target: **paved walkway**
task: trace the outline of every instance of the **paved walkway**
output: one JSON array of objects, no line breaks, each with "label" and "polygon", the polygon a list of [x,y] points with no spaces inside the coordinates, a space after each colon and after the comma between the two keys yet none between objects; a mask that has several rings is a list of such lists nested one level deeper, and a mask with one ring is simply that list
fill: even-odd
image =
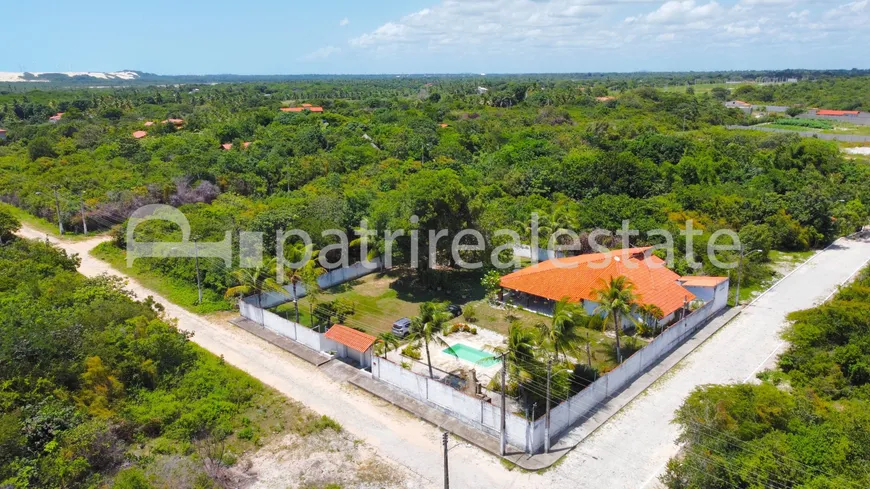
[{"label": "paved walkway", "polygon": [[843,134],[822,133],[810,131],[799,131],[784,129],[761,126],[760,125],[752,126],[728,125],[726,129],[737,130],[749,130],[778,133],[796,134],[805,138],[817,138],[827,140],[860,143],[865,143],[870,142],[870,136]]}]

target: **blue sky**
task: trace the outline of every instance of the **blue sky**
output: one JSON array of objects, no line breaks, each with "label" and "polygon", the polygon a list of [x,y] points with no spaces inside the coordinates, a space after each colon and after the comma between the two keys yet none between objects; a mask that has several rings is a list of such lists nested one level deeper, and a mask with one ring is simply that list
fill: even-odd
[{"label": "blue sky", "polygon": [[24,0],[5,2],[3,35],[7,47],[0,58],[0,71],[110,71],[132,69],[163,74],[430,73],[477,72],[570,72],[812,68],[870,68],[870,6],[867,0],[421,0],[224,1],[151,0],[147,2]]}]

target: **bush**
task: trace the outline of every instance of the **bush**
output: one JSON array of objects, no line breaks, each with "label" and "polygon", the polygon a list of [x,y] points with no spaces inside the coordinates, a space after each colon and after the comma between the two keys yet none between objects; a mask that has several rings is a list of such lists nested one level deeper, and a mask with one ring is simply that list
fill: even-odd
[{"label": "bush", "polygon": [[412,344],[410,344],[401,350],[401,355],[417,360],[419,360],[422,358],[420,348]]},{"label": "bush", "polygon": [[476,307],[472,304],[467,304],[463,310],[463,315],[464,319],[470,323],[473,323],[477,321]]},{"label": "bush", "polygon": [[327,429],[331,429],[337,432],[342,432],[342,426],[335,420],[325,415],[313,418],[301,429],[301,434],[305,436],[322,432]]},{"label": "bush", "polygon": [[449,335],[454,333],[461,332],[469,333],[475,335],[477,334],[477,329],[464,323],[456,323],[451,326],[445,335]]}]

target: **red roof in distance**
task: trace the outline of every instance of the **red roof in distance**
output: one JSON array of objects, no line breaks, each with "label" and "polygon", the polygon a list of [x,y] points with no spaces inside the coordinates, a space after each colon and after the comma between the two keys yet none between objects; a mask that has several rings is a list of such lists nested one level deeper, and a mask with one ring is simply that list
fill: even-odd
[{"label": "red roof in distance", "polygon": [[339,324],[335,324],[326,332],[325,336],[330,339],[346,346],[356,351],[363,352],[367,351],[376,341],[375,337],[367,334]]},{"label": "red roof in distance", "polygon": [[816,115],[829,116],[839,116],[852,115],[857,116],[861,112],[857,111],[834,110],[822,109],[817,111]]},{"label": "red roof in distance", "polygon": [[134,138],[139,139],[143,138],[148,135],[146,131],[134,131],[132,135]]}]

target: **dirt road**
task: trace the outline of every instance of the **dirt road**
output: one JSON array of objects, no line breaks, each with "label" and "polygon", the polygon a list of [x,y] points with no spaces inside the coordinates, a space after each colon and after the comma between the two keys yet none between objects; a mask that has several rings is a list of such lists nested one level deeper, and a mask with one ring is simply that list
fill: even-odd
[{"label": "dirt road", "polygon": [[[563,463],[541,475],[508,471],[493,457],[458,440],[450,451],[451,484],[464,489],[485,488],[579,488],[634,489],[654,486],[666,460],[676,453],[677,428],[669,423],[673,412],[695,386],[713,383],[741,382],[751,378],[759,369],[772,365],[782,346],[779,333],[789,312],[809,307],[825,299],[870,258],[870,243],[840,240],[835,245],[820,253],[779,283],[640,396],[567,456]],[[194,333],[193,341],[290,397],[321,413],[336,419],[349,431],[372,446],[379,454],[402,465],[422,477],[424,487],[442,487],[442,465],[439,430],[348,385],[336,383],[312,366],[283,351],[222,321],[213,321],[191,313],[129,279],[128,288],[140,298],[150,295],[165,306],[168,316],[177,318],[179,327]],[[105,273],[123,275],[87,252],[106,238],[77,242],[53,242],[82,258],[81,272],[89,277]],[[44,234],[25,228],[20,233],[26,237],[44,239]]]}]

